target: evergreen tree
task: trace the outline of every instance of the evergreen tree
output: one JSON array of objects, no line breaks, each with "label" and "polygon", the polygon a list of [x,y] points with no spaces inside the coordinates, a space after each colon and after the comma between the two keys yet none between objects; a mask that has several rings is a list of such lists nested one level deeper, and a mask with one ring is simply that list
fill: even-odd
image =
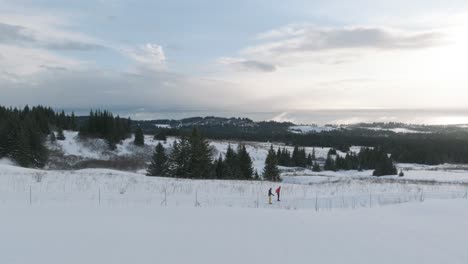
[{"label": "evergreen tree", "polygon": [[331,154],[328,154],[327,157],[326,162],[325,160],[324,170],[329,171],[336,171],[336,168],[334,159],[333,159]]},{"label": "evergreen tree", "polygon": [[134,144],[137,146],[144,146],[144,136],[143,131],[139,125],[136,129],[134,139]]},{"label": "evergreen tree", "polygon": [[54,132],[51,132],[49,136],[50,143],[51,142],[56,142],[56,137]]},{"label": "evergreen tree", "polygon": [[189,141],[190,147],[190,162],[189,166],[191,177],[200,179],[201,178],[211,178],[212,168],[212,151],[207,140],[200,134],[199,130],[195,127],[192,131],[192,134]]},{"label": "evergreen tree", "polygon": [[295,165],[293,166],[305,168],[307,165],[307,158],[306,153],[304,148],[298,148],[300,147],[296,145],[294,148],[292,156],[292,163]]},{"label": "evergreen tree", "polygon": [[241,175],[241,179],[251,180],[253,176],[253,165],[252,160],[249,154],[246,149],[245,145],[241,144],[243,145],[239,145],[238,150],[238,156]]},{"label": "evergreen tree", "polygon": [[379,157],[377,162],[376,163],[375,169],[373,172],[373,176],[395,175],[399,174],[398,173],[392,159],[388,157],[386,153],[382,153]]},{"label": "evergreen tree", "polygon": [[224,174],[226,179],[239,179],[242,177],[242,173],[240,169],[238,156],[236,152],[232,149],[231,145],[229,143],[225,158],[225,166],[224,168],[225,170]]},{"label": "evergreen tree", "polygon": [[404,175],[402,168],[399,173],[399,177],[403,177]]},{"label": "evergreen tree", "polygon": [[113,116],[110,112],[97,110],[95,111],[91,110],[85,122],[81,125],[79,129],[79,133],[80,137],[88,137],[101,138],[106,140],[110,148],[113,149],[116,147],[116,143],[124,139],[128,138],[131,134],[131,120]]},{"label": "evergreen tree", "polygon": [[222,156],[223,155],[219,155],[219,158],[217,160],[216,159],[214,164],[215,172],[215,178],[218,179],[222,179],[224,178],[225,166]]},{"label": "evergreen tree", "polygon": [[148,168],[147,171],[147,176],[164,176],[165,172],[166,172],[167,160],[168,159],[165,152],[165,148],[163,147],[161,143],[158,143],[153,154],[151,163]]},{"label": "evergreen tree", "polygon": [[292,160],[293,166],[299,167],[300,165],[299,149],[298,145],[295,145],[295,146],[292,153]]},{"label": "evergreen tree", "polygon": [[337,153],[336,149],[332,148],[331,148],[328,153],[328,155],[337,155]]},{"label": "evergreen tree", "polygon": [[255,170],[254,179],[256,180],[260,180],[260,177],[257,170]]},{"label": "evergreen tree", "polygon": [[314,161],[313,168],[312,166],[312,171],[316,172],[320,172],[321,170],[321,169],[318,163]]},{"label": "evergreen tree", "polygon": [[171,154],[170,153],[169,158],[167,164],[167,171],[166,176],[177,178],[180,177],[189,178],[191,177],[190,168],[191,153],[189,141],[184,137],[177,141],[174,141]]},{"label": "evergreen tree", "polygon": [[309,153],[307,157],[307,167],[312,167],[313,165],[313,159],[311,154]]},{"label": "evergreen tree", "polygon": [[61,128],[58,129],[58,130],[56,139],[59,140],[63,141],[64,140],[66,139],[64,135],[63,129]]},{"label": "evergreen tree", "polygon": [[265,161],[265,166],[263,172],[263,177],[265,180],[272,181],[280,181],[280,173],[278,167],[278,162],[276,158],[276,154],[273,148],[273,146],[271,146]]},{"label": "evergreen tree", "polygon": [[282,152],[279,146],[276,154],[276,155],[278,162],[281,163],[280,161],[282,157]]},{"label": "evergreen tree", "polygon": [[157,132],[154,136],[154,140],[164,141],[164,143],[167,139],[167,136],[165,131],[163,130],[161,130]]},{"label": "evergreen tree", "polygon": [[73,111],[70,118],[71,120],[71,124],[69,128],[70,130],[77,131],[78,127],[76,119],[74,112]]}]

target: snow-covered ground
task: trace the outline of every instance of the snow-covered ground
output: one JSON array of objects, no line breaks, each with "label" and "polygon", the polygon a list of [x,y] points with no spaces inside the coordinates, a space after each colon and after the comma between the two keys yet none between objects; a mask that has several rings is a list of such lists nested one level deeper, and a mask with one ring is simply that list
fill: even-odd
[{"label": "snow-covered ground", "polygon": [[53,150],[57,150],[61,152],[66,156],[75,156],[84,159],[96,159],[107,160],[117,156],[126,156],[144,153],[151,154],[155,146],[160,142],[162,143],[165,148],[170,147],[173,143],[175,139],[170,137],[165,141],[154,140],[152,135],[145,135],[145,147],[138,147],[133,144],[134,138],[132,137],[124,140],[119,144],[117,144],[115,150],[110,150],[105,140],[92,138],[93,139],[81,139],[76,131],[64,131],[65,140],[58,140],[52,143],[47,141],[47,147]]},{"label": "snow-covered ground", "polygon": [[[313,172],[296,168],[282,168],[283,182],[196,180],[148,177],[140,173],[126,172],[106,169],[58,170],[42,170],[22,168],[7,160],[0,160],[0,263],[100,263],[237,263],[385,263],[468,263],[468,228],[465,228],[468,217],[468,168],[464,165],[447,164],[435,166],[412,164],[396,164],[404,170],[405,176],[371,177],[372,171]],[[110,159],[114,157],[150,153],[157,143],[151,136],[145,136],[146,147],[140,148],[133,145],[133,139],[127,139],[111,152],[102,140],[79,140],[76,132],[65,131],[66,140],[48,146],[69,156],[93,159]],[[254,162],[254,167],[261,172],[270,143],[246,142],[246,147]],[[229,144],[236,149],[238,142],[211,141],[216,156],[224,155]],[[268,205],[266,192],[280,185],[282,189],[281,201]],[[325,158],[330,148],[314,148],[317,158]],[[163,145],[170,148],[175,138],[169,138]],[[353,147],[352,151],[359,152],[360,147]],[[275,149],[283,145],[273,144]],[[306,148],[308,154],[313,148]]]},{"label": "snow-covered ground", "polygon": [[452,200],[448,201],[429,201],[419,204],[403,204],[371,209],[346,210],[317,213],[309,210],[299,211],[288,211],[265,209],[230,208],[132,207],[117,208],[101,207],[6,206],[0,203],[0,249],[0,263],[94,264],[109,263],[173,263],[180,264],[193,263],[214,264],[267,263],[271,264],[302,263],[340,264],[347,263],[374,264],[412,264],[416,263],[435,264],[445,263],[466,264],[468,259],[468,229],[466,225],[468,200]]},{"label": "snow-covered ground", "polygon": [[[89,169],[70,171],[29,169],[17,167],[7,160],[1,160],[0,171],[0,263],[45,263],[49,264],[76,263],[227,263],[360,263],[365,264],[384,263],[467,263],[468,230],[465,223],[468,218],[468,189],[466,173],[431,170],[408,165],[404,181],[397,177],[374,178],[368,175],[370,171],[331,172],[287,171],[283,173],[284,182],[196,180],[148,177],[141,174],[104,169]],[[267,190],[282,185],[281,201],[268,205],[266,194]],[[434,178],[437,182],[419,182],[420,179]]]},{"label": "snow-covered ground", "polygon": [[[178,207],[193,207],[195,203],[202,207],[237,207],[260,208],[328,210],[334,208],[369,207],[404,202],[415,202],[435,198],[440,199],[463,198],[467,195],[468,186],[456,178],[451,182],[446,180],[444,174],[439,178],[445,180],[440,183],[403,180],[396,178],[378,178],[365,176],[366,172],[355,172],[356,175],[345,177],[327,172],[320,174],[305,176],[295,176],[286,172],[283,176],[284,182],[280,183],[253,181],[196,180],[149,177],[141,174],[105,169],[87,169],[72,171],[39,170],[29,169],[3,164],[0,168],[0,203],[21,205],[28,204],[88,205],[125,206],[129,204],[136,206],[159,206],[163,205]],[[275,188],[282,185],[282,201],[273,205],[266,204],[266,193],[269,188]]]}]

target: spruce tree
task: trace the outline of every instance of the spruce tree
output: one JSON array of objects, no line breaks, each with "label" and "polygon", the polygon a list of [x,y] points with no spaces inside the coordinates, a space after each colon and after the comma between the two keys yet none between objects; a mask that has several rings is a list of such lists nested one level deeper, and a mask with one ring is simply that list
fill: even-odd
[{"label": "spruce tree", "polygon": [[318,163],[314,161],[313,168],[312,166],[312,171],[316,172],[320,172],[321,170],[321,169]]},{"label": "spruce tree", "polygon": [[66,139],[64,135],[63,129],[61,128],[58,129],[58,130],[56,139],[59,140],[63,141],[64,140]]},{"label": "spruce tree", "polygon": [[299,148],[296,144],[293,150],[292,157],[292,162],[293,166],[298,167],[300,166]]},{"label": "spruce tree", "polygon": [[328,154],[329,155],[337,155],[337,152],[335,148],[330,148]]},{"label": "spruce tree", "polygon": [[260,177],[257,170],[255,170],[254,177],[255,180],[260,180]]},{"label": "spruce tree", "polygon": [[165,131],[163,130],[156,132],[153,138],[154,138],[154,140],[164,141],[164,143],[167,139],[167,136]]},{"label": "spruce tree", "polygon": [[224,171],[225,178],[230,179],[239,179],[242,177],[242,173],[240,170],[238,155],[232,148],[230,144],[229,144],[226,152],[224,165],[225,164],[224,168],[225,172]]},{"label": "spruce tree", "polygon": [[50,143],[51,142],[55,142],[56,141],[56,137],[54,132],[51,132],[49,136]]},{"label": "spruce tree", "polygon": [[169,177],[179,178],[177,177],[189,178],[191,177],[190,168],[191,154],[190,143],[186,138],[182,137],[179,141],[174,141],[171,154],[170,155],[167,164],[167,170],[166,175]]},{"label": "spruce tree", "polygon": [[189,165],[190,169],[191,177],[200,179],[203,178],[209,178],[212,171],[212,151],[208,142],[200,133],[197,127],[193,128],[191,136],[189,141],[190,145],[190,163]]},{"label": "spruce tree", "polygon": [[402,168],[399,173],[399,177],[403,177],[404,175]]},{"label": "spruce tree", "polygon": [[327,157],[326,162],[325,160],[324,170],[329,171],[336,171],[336,168],[334,159],[333,159],[331,154],[328,154]]},{"label": "spruce tree", "polygon": [[309,167],[309,168],[313,166],[313,162],[312,155],[309,153],[307,157],[307,167]]},{"label": "spruce tree", "polygon": [[134,144],[137,146],[144,146],[144,136],[143,131],[139,125],[136,129],[134,137]]},{"label": "spruce tree", "polygon": [[392,158],[389,157],[386,152],[382,149],[377,149],[376,152],[376,158],[375,169],[373,172],[373,176],[398,175],[398,172],[393,162]]},{"label": "spruce tree", "polygon": [[158,143],[153,154],[151,163],[148,167],[146,176],[162,176],[165,174],[167,163],[167,157],[165,152],[165,148],[163,147],[161,143]]},{"label": "spruce tree", "polygon": [[243,145],[239,145],[238,150],[238,156],[240,169],[241,175],[241,179],[251,180],[253,176],[253,165],[252,160],[249,154],[246,149],[245,145],[241,144]]},{"label": "spruce tree", "polygon": [[219,155],[219,158],[217,160],[216,159],[214,164],[215,172],[215,178],[218,179],[222,179],[224,178],[225,166],[222,156],[223,155]]},{"label": "spruce tree", "polygon": [[280,174],[278,166],[278,160],[277,162],[276,154],[273,148],[273,146],[271,146],[265,161],[265,166],[263,172],[263,177],[265,180],[272,181],[280,181]]}]

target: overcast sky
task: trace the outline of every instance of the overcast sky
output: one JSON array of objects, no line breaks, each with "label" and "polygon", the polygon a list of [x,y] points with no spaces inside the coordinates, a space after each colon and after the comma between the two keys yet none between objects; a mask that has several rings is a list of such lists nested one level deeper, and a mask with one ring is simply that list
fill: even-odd
[{"label": "overcast sky", "polygon": [[468,1],[402,0],[330,0],[324,1],[302,0],[247,0],[229,1],[211,0],[183,1],[133,0],[86,0],[74,1],[52,0],[0,0],[0,105],[48,104],[55,107],[78,108],[98,108],[207,109],[227,109],[249,111],[328,109],[407,108],[446,108],[467,107],[468,97]]}]

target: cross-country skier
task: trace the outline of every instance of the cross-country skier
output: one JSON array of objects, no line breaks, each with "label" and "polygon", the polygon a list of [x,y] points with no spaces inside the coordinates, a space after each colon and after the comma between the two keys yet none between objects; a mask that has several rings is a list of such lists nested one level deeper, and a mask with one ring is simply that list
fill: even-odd
[{"label": "cross-country skier", "polygon": [[277,195],[277,201],[280,201],[280,196],[281,186],[279,186],[275,191],[275,192]]},{"label": "cross-country skier", "polygon": [[273,191],[272,193],[272,188],[270,188],[268,192],[268,198],[269,204],[272,204],[272,196],[274,196]]}]

